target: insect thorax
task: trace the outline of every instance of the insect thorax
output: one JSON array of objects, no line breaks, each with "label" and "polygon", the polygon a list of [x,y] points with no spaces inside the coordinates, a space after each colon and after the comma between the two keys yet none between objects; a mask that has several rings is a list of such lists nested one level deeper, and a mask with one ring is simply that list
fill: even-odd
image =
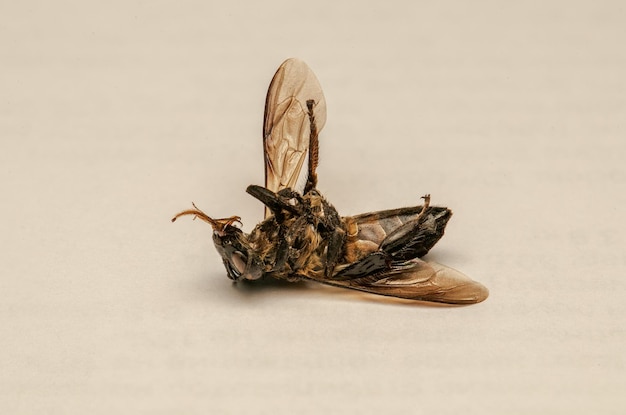
[{"label": "insect thorax", "polygon": [[302,196],[288,199],[289,205],[293,207],[292,211],[284,210],[277,215],[273,214],[257,225],[248,236],[250,246],[253,252],[262,262],[265,275],[280,279],[297,280],[302,276],[322,275],[326,263],[328,235],[336,229],[344,226],[335,208],[331,205],[315,189]]}]

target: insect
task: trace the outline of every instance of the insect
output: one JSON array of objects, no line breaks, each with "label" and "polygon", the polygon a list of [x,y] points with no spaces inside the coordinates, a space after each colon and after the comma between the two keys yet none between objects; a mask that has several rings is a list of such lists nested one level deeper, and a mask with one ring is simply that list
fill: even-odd
[{"label": "insect", "polygon": [[246,191],[265,205],[265,219],[246,235],[235,223],[241,223],[238,215],[220,219],[213,219],[196,207],[178,213],[171,221],[189,214],[210,224],[213,229],[213,242],[223,261],[228,277],[234,281],[273,278],[291,281],[306,280],[376,294],[414,300],[458,304],[469,304],[483,301],[488,295],[487,288],[453,269],[436,263],[421,260],[442,236],[452,213],[449,208],[430,206],[430,195],[424,196],[422,205],[342,217],[317,189],[318,137],[326,121],[326,104],[319,82],[309,67],[299,59],[288,59],[279,67],[270,84],[266,99],[263,130],[263,141],[265,161],[265,187],[250,184]]}]

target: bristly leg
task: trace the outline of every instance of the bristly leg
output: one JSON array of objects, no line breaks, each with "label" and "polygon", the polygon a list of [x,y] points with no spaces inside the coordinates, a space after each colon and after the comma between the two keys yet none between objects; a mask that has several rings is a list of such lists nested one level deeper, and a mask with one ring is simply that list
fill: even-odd
[{"label": "bristly leg", "polygon": [[422,217],[426,216],[425,215],[428,211],[430,204],[430,198],[431,198],[430,194],[427,194],[421,197],[424,201],[424,204],[421,211],[416,219],[418,222]]},{"label": "bristly leg", "polygon": [[319,159],[319,148],[318,133],[313,108],[315,104],[314,100],[309,100],[306,102],[307,106],[310,125],[309,154],[309,165],[308,178],[304,190],[304,194],[317,187],[317,177],[316,170]]},{"label": "bristly leg", "polygon": [[342,229],[340,227],[336,227],[329,237],[326,252],[325,275],[327,278],[331,277],[333,273],[336,266],[344,252],[344,244],[346,240],[346,232]]},{"label": "bristly leg", "polygon": [[375,251],[358,261],[351,264],[340,271],[331,278],[334,280],[343,281],[368,276],[372,274],[376,274],[387,271],[391,268],[391,262],[389,254],[382,251]]}]

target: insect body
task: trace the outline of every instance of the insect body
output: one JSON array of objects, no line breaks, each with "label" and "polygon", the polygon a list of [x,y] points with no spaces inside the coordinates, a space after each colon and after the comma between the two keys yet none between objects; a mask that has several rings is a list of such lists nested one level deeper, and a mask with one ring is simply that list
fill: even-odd
[{"label": "insect body", "polygon": [[247,234],[233,224],[241,219],[236,216],[214,220],[196,207],[177,214],[172,220],[185,215],[193,215],[211,224],[213,228],[213,241],[224,263],[228,277],[235,281],[269,277],[291,281],[310,280],[330,285],[401,298],[459,304],[476,303],[484,300],[489,295],[486,288],[457,271],[439,264],[420,260],[443,235],[445,227],[452,214],[448,208],[430,206],[430,195],[423,196],[424,205],[363,214],[343,218],[317,189],[318,135],[326,120],[325,100],[319,82],[305,63],[290,58],[280,66],[270,85],[266,101],[264,125],[265,187],[250,185],[246,191],[265,205],[265,219]]}]

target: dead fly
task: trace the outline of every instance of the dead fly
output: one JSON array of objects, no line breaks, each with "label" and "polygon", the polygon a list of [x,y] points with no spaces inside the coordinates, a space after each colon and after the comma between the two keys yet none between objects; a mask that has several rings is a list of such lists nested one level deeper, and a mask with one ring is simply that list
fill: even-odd
[{"label": "dead fly", "polygon": [[265,219],[247,235],[233,224],[241,219],[236,216],[215,220],[196,207],[177,214],[172,221],[183,215],[193,215],[212,225],[214,245],[221,256],[229,278],[235,281],[252,280],[268,277],[292,281],[305,280],[377,294],[415,300],[460,304],[476,303],[484,300],[489,293],[486,288],[457,271],[439,264],[420,260],[443,235],[445,226],[453,213],[447,208],[430,206],[430,196],[424,196],[424,205],[362,214],[343,218],[317,189],[318,135],[326,122],[326,104],[318,80],[306,64],[296,59],[289,59],[281,65],[270,84],[266,100],[263,131],[265,163],[265,187],[250,185],[246,191],[265,205]]}]

